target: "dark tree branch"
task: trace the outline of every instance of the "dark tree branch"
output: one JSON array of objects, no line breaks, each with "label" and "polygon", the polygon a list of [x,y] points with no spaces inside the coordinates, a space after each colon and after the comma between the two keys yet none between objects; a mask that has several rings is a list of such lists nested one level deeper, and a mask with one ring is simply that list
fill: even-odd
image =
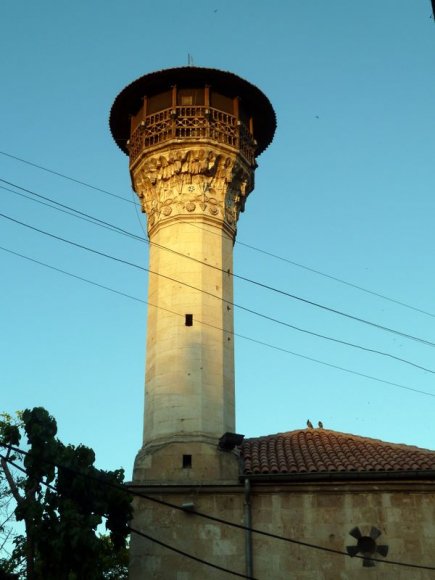
[{"label": "dark tree branch", "polygon": [[[24,518],[26,534],[26,558],[27,580],[34,580],[34,543],[27,518]],[[1,466],[5,474],[6,479],[12,494],[18,505],[22,507],[25,503],[25,498],[20,495],[18,488],[10,470],[6,458],[1,455],[0,462]]]}]

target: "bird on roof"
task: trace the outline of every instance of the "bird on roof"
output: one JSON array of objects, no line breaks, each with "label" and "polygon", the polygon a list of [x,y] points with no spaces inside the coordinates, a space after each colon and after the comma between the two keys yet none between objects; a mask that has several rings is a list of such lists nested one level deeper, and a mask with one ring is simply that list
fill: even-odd
[{"label": "bird on roof", "polygon": [[310,420],[307,420],[307,427],[311,429],[313,428],[313,425]]},{"label": "bird on roof", "polygon": [[323,425],[322,421],[319,421],[318,424],[318,428],[323,429]]}]

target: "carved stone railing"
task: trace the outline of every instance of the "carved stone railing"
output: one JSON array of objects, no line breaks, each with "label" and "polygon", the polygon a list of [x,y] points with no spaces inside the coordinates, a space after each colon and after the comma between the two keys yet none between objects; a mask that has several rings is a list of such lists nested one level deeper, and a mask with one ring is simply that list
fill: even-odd
[{"label": "carved stone railing", "polygon": [[137,127],[132,134],[128,145],[131,164],[136,160],[144,148],[149,148],[170,140],[195,140],[206,139],[213,140],[238,150],[250,165],[254,165],[256,144],[254,138],[245,125],[234,116],[214,108],[202,106],[178,106],[174,108],[169,108],[147,116]]}]

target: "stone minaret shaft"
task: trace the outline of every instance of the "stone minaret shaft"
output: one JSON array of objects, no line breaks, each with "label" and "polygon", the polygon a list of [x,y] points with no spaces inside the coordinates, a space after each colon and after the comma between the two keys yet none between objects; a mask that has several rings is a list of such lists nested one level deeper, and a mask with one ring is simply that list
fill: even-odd
[{"label": "stone minaret shaft", "polygon": [[[252,188],[253,170],[248,161],[238,152],[219,144],[215,138],[183,139],[182,143],[170,139],[161,145],[145,151],[132,165],[131,171],[134,187],[148,216],[148,230],[150,242],[150,264],[146,370],[146,402],[144,436],[144,446],[187,438],[215,442],[223,433],[235,431],[234,388],[234,364],[232,255],[237,217],[247,194]],[[202,107],[179,107],[183,123],[203,122]]]},{"label": "stone minaret shaft", "polygon": [[[207,472],[210,478],[218,440],[225,432],[235,432],[233,301],[233,247],[238,217],[254,184],[255,157],[271,142],[275,127],[275,117],[269,101],[257,88],[232,74],[210,69],[188,67],[157,72],[138,79],[117,96],[111,114],[111,129],[117,143],[129,155],[132,183],[147,217],[150,250],[146,371],[145,413],[143,447],[136,460],[135,480],[152,480],[158,477],[178,479],[177,471],[168,458],[175,454],[194,449],[204,458],[201,471],[195,471],[197,479]],[[219,478],[223,472],[219,467],[212,472]]]}]

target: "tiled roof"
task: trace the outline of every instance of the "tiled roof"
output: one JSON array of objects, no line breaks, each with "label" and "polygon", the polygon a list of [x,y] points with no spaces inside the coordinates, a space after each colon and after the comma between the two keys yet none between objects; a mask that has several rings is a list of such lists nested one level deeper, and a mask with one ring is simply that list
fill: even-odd
[{"label": "tiled roof", "polygon": [[342,433],[320,428],[309,428],[255,438],[245,439],[241,447],[242,469],[244,475],[275,476],[308,476],[312,474],[314,479],[324,475],[331,479],[335,475],[353,474],[357,479],[359,475],[380,474],[387,472],[401,476],[418,472],[420,476],[431,471],[435,472],[435,452],[408,445],[388,443],[378,440]]}]

